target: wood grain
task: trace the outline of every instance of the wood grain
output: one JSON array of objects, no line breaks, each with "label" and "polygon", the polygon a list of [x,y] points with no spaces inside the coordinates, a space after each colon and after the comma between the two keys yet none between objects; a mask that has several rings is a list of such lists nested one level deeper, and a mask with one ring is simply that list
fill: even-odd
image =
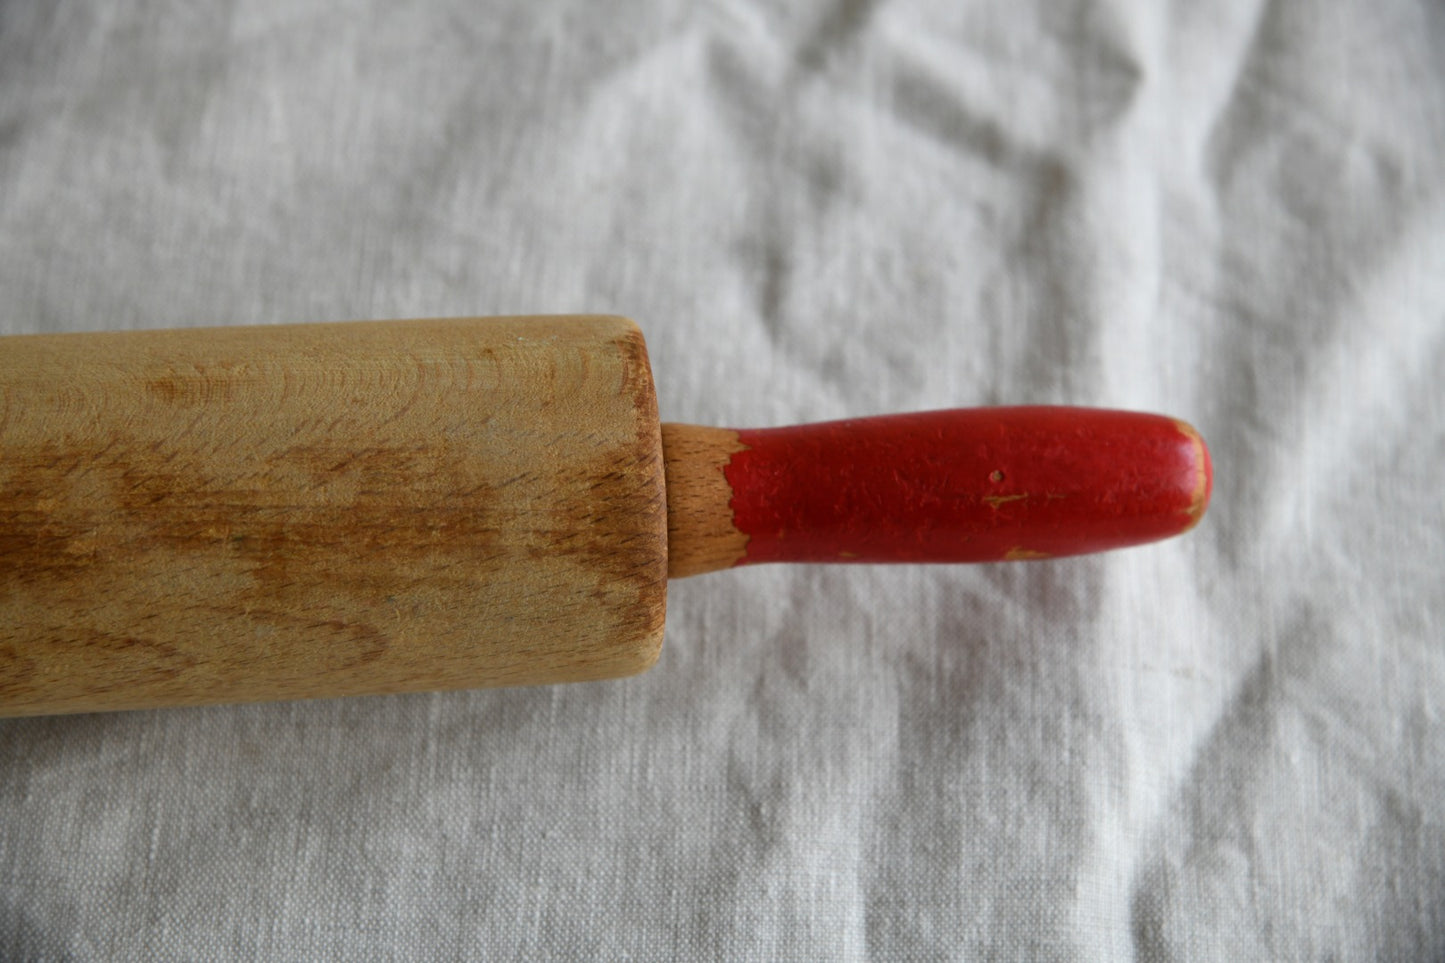
[{"label": "wood grain", "polygon": [[625,319],[576,317],[427,321],[16,337],[0,340],[0,716],[596,679],[638,672],[653,663],[662,640],[667,566],[664,476],[654,393],[642,335]]}]

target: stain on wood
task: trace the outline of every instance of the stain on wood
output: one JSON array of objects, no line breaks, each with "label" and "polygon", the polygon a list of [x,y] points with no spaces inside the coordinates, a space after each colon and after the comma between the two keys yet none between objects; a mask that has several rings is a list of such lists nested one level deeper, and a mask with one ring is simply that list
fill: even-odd
[{"label": "stain on wood", "polygon": [[617,318],[523,318],[16,337],[0,342],[0,714],[9,715],[595,679],[641,671],[657,657],[665,611],[666,513],[659,427],[645,346],[634,324]]}]

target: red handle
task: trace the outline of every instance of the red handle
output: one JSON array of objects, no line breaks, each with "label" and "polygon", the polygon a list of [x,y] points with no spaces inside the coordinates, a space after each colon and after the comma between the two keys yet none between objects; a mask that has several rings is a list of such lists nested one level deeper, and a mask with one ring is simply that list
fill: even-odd
[{"label": "red handle", "polygon": [[739,446],[722,470],[732,491],[733,525],[747,538],[745,552],[735,564],[770,562],[974,562],[1067,556],[1144,543],[1183,533],[1199,521],[1210,497],[1212,474],[1208,452],[1199,434],[1186,423],[1158,415],[1063,407],[1006,407],[929,412],[737,432]]}]

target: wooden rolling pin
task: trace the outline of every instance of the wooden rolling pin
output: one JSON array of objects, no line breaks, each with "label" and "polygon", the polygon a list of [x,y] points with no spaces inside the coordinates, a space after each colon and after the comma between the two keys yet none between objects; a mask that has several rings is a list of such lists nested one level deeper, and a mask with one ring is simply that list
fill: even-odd
[{"label": "wooden rolling pin", "polygon": [[612,316],[449,320],[28,336],[0,338],[0,716],[602,679],[636,673],[652,665],[662,641],[667,579],[763,561],[979,561],[1046,558],[1135,544],[1181,533],[1199,520],[1210,493],[1210,460],[1197,432],[1163,416],[1069,408],[1004,408],[948,411],[747,432],[659,423],[644,338],[632,322]]}]

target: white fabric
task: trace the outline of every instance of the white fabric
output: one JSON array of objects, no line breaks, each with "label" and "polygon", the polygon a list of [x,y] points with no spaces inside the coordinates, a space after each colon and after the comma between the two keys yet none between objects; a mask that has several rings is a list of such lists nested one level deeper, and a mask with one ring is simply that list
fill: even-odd
[{"label": "white fabric", "polygon": [[0,722],[0,957],[6,960],[603,959],[1440,959],[1445,956],[1445,552],[1440,491],[1445,440],[1445,8],[1435,0],[1244,0],[1204,3],[913,0],[455,3],[284,0],[216,4],[11,0],[0,5],[0,325],[3,333],[468,314],[617,311],[644,324],[666,420],[746,426],[972,404],[1054,402],[1159,410],[1193,421],[1211,442],[1218,477],[1211,515],[1186,538],[1102,558],[982,567],[758,568],[675,583],[662,661],[636,680],[565,687]]}]

